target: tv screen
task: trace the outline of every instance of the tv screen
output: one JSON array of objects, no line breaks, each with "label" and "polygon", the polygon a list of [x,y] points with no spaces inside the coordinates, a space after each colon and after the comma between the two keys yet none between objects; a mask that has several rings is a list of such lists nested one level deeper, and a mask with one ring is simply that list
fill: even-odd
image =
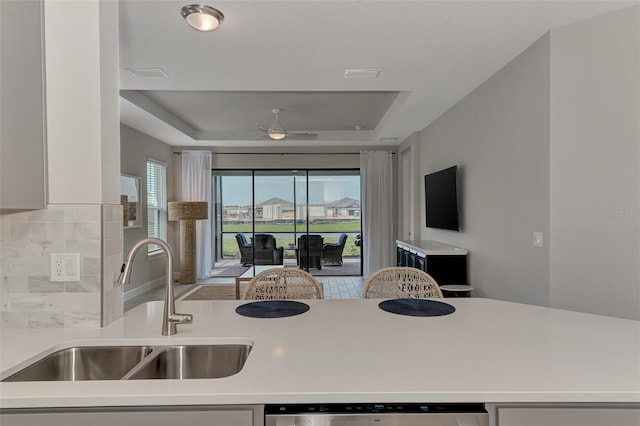
[{"label": "tv screen", "polygon": [[458,214],[457,175],[457,165],[434,173],[425,175],[426,226],[432,228],[436,228],[459,231]]}]

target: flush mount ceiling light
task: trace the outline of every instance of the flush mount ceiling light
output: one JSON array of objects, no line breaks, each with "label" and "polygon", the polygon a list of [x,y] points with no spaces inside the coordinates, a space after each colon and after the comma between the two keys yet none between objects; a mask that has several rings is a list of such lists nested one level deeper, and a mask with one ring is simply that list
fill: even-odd
[{"label": "flush mount ceiling light", "polygon": [[188,24],[196,30],[205,32],[215,30],[222,23],[224,16],[222,12],[210,6],[194,4],[182,7],[181,14]]}]

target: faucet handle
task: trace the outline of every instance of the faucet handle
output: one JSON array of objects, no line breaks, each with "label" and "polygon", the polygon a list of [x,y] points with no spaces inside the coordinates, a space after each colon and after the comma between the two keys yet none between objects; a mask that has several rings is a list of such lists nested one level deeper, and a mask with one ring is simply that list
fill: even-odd
[{"label": "faucet handle", "polygon": [[120,284],[129,284],[131,277],[131,266],[132,262],[128,261],[125,261],[122,265],[120,273],[118,278],[116,282]]},{"label": "faucet handle", "polygon": [[172,315],[169,319],[170,322],[178,324],[191,324],[193,321],[193,315],[191,314],[181,314],[177,313]]}]

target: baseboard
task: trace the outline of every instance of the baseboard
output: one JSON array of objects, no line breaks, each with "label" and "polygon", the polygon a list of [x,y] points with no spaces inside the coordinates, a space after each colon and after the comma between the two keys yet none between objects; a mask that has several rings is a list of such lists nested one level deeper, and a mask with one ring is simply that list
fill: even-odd
[{"label": "baseboard", "polygon": [[146,283],[131,290],[123,293],[123,299],[125,302],[133,298],[141,295],[158,287],[165,285],[165,278],[164,276],[147,283]]}]

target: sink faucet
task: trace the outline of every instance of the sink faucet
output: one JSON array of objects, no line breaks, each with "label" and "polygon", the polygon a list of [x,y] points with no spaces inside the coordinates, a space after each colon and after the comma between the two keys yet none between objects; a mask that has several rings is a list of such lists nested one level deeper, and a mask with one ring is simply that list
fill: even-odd
[{"label": "sink faucet", "polygon": [[179,314],[175,312],[175,301],[172,278],[173,272],[173,253],[169,245],[163,240],[156,238],[145,238],[135,243],[129,251],[122,266],[120,275],[117,282],[122,284],[126,284],[130,283],[132,265],[135,256],[139,249],[148,244],[156,244],[163,250],[166,256],[166,286],[162,330],[162,335],[167,336],[177,334],[177,324],[191,324],[194,317],[190,314]]}]

